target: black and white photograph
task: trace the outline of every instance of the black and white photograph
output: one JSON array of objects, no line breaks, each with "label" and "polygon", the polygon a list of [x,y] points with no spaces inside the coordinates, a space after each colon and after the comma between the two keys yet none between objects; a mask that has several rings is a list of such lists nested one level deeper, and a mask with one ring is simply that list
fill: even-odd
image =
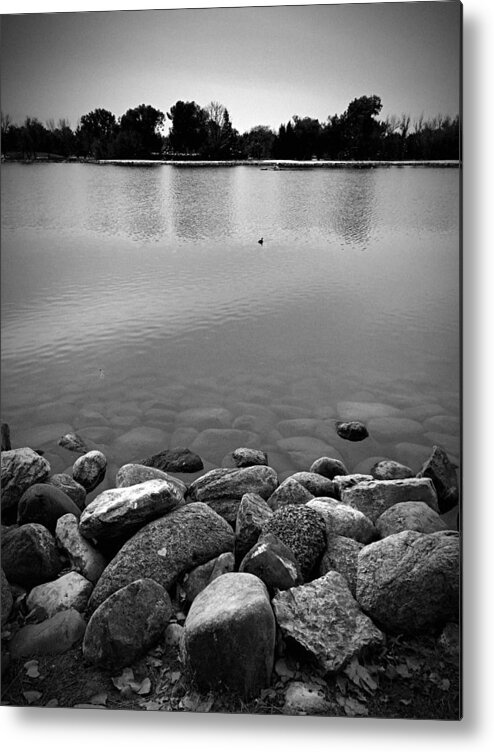
[{"label": "black and white photograph", "polygon": [[357,721],[462,721],[463,650],[462,241],[462,2],[419,1],[122,9],[2,12],[0,29],[1,199],[1,705],[36,713],[72,709],[83,719],[90,711],[251,716],[305,717]]}]

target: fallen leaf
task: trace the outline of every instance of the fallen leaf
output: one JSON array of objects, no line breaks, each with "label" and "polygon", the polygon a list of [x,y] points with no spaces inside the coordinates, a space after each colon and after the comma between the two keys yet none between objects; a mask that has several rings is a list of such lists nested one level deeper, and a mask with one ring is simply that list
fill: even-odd
[{"label": "fallen leaf", "polygon": [[91,705],[106,705],[108,697],[108,694],[105,692],[100,692],[92,697],[89,701]]},{"label": "fallen leaf", "polygon": [[136,691],[137,691],[137,694],[142,695],[148,694],[151,690],[151,683],[150,679],[147,677],[142,680],[142,681],[139,687]]},{"label": "fallen leaf", "polygon": [[59,703],[57,699],[55,698],[51,698],[45,705],[45,707],[58,707]]},{"label": "fallen leaf", "polygon": [[22,693],[24,697],[28,703],[28,704],[32,704],[38,700],[42,697],[42,693],[38,691],[33,691],[35,690],[29,691],[29,690]]},{"label": "fallen leaf", "polygon": [[153,711],[160,710],[162,707],[162,703],[158,701],[154,700],[153,700],[145,702],[141,703],[140,702],[140,707],[144,708],[146,710]]},{"label": "fallen leaf", "polygon": [[26,670],[26,675],[31,678],[38,678],[40,677],[38,660],[30,660],[23,665]]},{"label": "fallen leaf", "polygon": [[124,697],[129,697],[132,693],[147,694],[151,688],[151,682],[147,677],[141,681],[135,680],[134,674],[132,668],[124,668],[121,675],[117,677],[112,677],[112,681],[115,687],[121,692]]},{"label": "fallen leaf", "polygon": [[181,672],[179,671],[172,671],[170,675],[170,680],[172,683],[176,683],[181,677]]}]

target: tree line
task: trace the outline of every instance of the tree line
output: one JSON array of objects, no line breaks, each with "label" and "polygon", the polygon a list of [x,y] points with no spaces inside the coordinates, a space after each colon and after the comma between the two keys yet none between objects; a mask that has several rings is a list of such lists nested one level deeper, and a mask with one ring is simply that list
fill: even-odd
[{"label": "tree line", "polygon": [[[143,104],[128,110],[118,119],[108,110],[99,108],[81,117],[74,131],[66,119],[42,123],[36,118],[28,116],[22,125],[15,125],[9,116],[2,113],[1,122],[2,156],[9,158],[36,159],[42,155],[50,158],[117,159],[184,159],[233,160],[237,159],[422,160],[460,159],[460,117],[438,116],[429,120],[420,117],[412,123],[410,115],[392,116],[380,121],[378,117],[383,106],[380,97],[373,95],[354,99],[343,114],[330,116],[324,123],[315,118],[294,116],[276,131],[266,126],[258,125],[241,134],[233,126],[227,108],[215,101],[203,108],[195,102],[177,101],[166,114],[149,105]],[[167,136],[164,132],[167,120],[171,126]]]}]

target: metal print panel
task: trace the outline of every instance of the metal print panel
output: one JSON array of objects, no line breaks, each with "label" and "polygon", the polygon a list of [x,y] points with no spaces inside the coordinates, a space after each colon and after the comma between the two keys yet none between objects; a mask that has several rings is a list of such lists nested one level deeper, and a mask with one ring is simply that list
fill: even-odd
[{"label": "metal print panel", "polygon": [[400,2],[148,11],[2,15],[1,325],[2,704],[25,707],[460,720],[461,427],[460,422],[460,97],[462,5],[456,2]]}]

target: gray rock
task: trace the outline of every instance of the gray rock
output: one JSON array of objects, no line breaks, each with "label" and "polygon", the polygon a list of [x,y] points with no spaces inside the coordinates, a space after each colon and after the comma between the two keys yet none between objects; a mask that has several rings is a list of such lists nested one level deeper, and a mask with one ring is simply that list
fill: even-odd
[{"label": "gray rock", "polygon": [[39,614],[44,612],[46,618],[50,618],[60,611],[71,609],[81,612],[85,610],[93,588],[93,584],[80,574],[72,571],[51,582],[36,586],[30,592],[26,600],[28,610],[38,609]]},{"label": "gray rock", "polygon": [[414,476],[413,470],[407,466],[392,460],[382,460],[377,463],[371,468],[370,473],[375,480],[393,480],[410,478]]},{"label": "gray rock", "polygon": [[105,557],[85,538],[79,533],[79,522],[75,516],[70,514],[62,517],[58,520],[56,528],[56,540],[59,546],[68,557],[73,569],[79,573],[92,583],[96,583],[107,565]]},{"label": "gray rock", "polygon": [[319,473],[300,471],[289,476],[292,480],[296,480],[300,484],[315,497],[332,497],[335,492],[334,486],[331,480]]},{"label": "gray rock", "polygon": [[74,479],[83,486],[88,493],[92,491],[101,483],[105,476],[106,472],[107,462],[103,453],[97,450],[93,450],[78,458],[74,463],[72,473]]},{"label": "gray rock", "polygon": [[273,512],[265,500],[257,494],[248,493],[243,495],[238,509],[235,527],[235,557],[238,564],[257,541],[261,532],[262,527],[265,521],[271,517]]},{"label": "gray rock", "polygon": [[137,579],[152,578],[168,591],[185,574],[194,568],[228,551],[233,551],[234,543],[234,534],[227,522],[206,505],[201,503],[190,503],[146,525],[127,541],[108,565],[98,582],[91,597],[89,607],[94,610],[115,591]]},{"label": "gray rock", "polygon": [[313,656],[325,673],[338,671],[350,660],[361,653],[364,649],[378,647],[384,644],[384,635],[361,610],[352,595],[344,577],[337,572],[328,572],[327,574],[307,584],[277,594],[272,601],[277,623],[284,637],[289,638],[294,641]]},{"label": "gray rock", "polygon": [[292,551],[275,536],[271,534],[265,534],[252,548],[246,555],[240,564],[239,571],[249,573],[258,577],[264,582],[270,594],[274,594],[278,590],[285,590],[303,583],[303,580],[298,563]]},{"label": "gray rock", "polygon": [[367,438],[369,435],[368,431],[364,424],[359,421],[351,421],[347,422],[336,422],[336,431],[340,438],[354,442],[361,441]]},{"label": "gray rock", "polygon": [[351,538],[364,544],[368,544],[377,538],[377,532],[374,525],[368,517],[358,510],[337,500],[326,498],[318,498],[309,502],[307,506],[316,511],[323,517],[326,525],[326,532],[328,537],[337,535]]},{"label": "gray rock", "polygon": [[276,472],[272,468],[265,466],[255,466],[241,469],[220,468],[210,471],[197,479],[189,486],[188,495],[191,500],[207,503],[213,500],[227,499],[240,501],[245,493],[256,493],[264,499],[268,498],[277,486],[278,480]]},{"label": "gray rock", "polygon": [[11,613],[14,601],[10,585],[5,575],[3,568],[0,570],[1,574],[1,626],[3,627],[7,622]]},{"label": "gray rock", "polygon": [[371,475],[353,473],[343,476],[336,476],[333,478],[334,492],[334,496],[341,501],[342,492],[362,482],[373,480]]},{"label": "gray rock", "polygon": [[293,681],[288,684],[286,689],[285,700],[282,711],[284,715],[308,716],[323,715],[331,714],[332,706],[326,699],[321,685],[311,682],[305,682]]},{"label": "gray rock", "polygon": [[9,582],[18,584],[28,588],[55,579],[63,566],[54,538],[50,532],[42,525],[35,523],[31,523],[10,529],[2,538],[2,566]]},{"label": "gray rock", "polygon": [[376,520],[375,525],[380,537],[383,538],[407,530],[412,530],[423,533],[434,533],[448,528],[439,515],[423,502],[401,502],[389,508]]},{"label": "gray rock", "polygon": [[116,475],[115,484],[116,488],[121,488],[136,485],[152,479],[165,480],[175,485],[184,497],[188,487],[185,483],[166,472],[157,468],[135,463],[131,463],[121,466]]},{"label": "gray rock", "polygon": [[81,516],[79,527],[81,535],[89,539],[104,540],[128,537],[153,519],[164,516],[184,503],[183,495],[176,485],[166,480],[155,479],[146,481],[137,485],[106,490],[97,496],[85,509]]},{"label": "gray rock", "polygon": [[66,514],[72,514],[78,518],[81,513],[79,508],[70,497],[59,488],[48,483],[41,484],[35,484],[25,491],[18,503],[17,521],[20,526],[29,523],[37,523],[43,525],[54,534],[58,518]]},{"label": "gray rock", "polygon": [[287,453],[297,469],[305,470],[313,464],[315,458],[323,456],[333,457],[343,463],[341,455],[336,449],[324,441],[318,438],[310,436],[297,436],[279,440],[277,443],[279,449]]},{"label": "gray rock", "polygon": [[324,520],[319,513],[305,505],[298,505],[294,506],[285,506],[274,512],[273,516],[264,523],[261,538],[268,533],[273,534],[292,551],[299,565],[303,579],[307,580],[318,563],[326,547],[326,532]]},{"label": "gray rock", "polygon": [[284,506],[291,505],[304,504],[314,498],[314,495],[310,492],[296,480],[291,477],[289,477],[278,486],[269,497],[267,501],[268,506],[274,511]]},{"label": "gray rock", "polygon": [[422,501],[430,506],[434,511],[438,512],[437,496],[431,480],[427,478],[413,478],[407,479],[384,481],[374,480],[360,483],[341,492],[341,501],[361,511],[374,522],[387,509],[395,504],[406,501]]},{"label": "gray rock", "polygon": [[323,576],[330,571],[336,571],[345,577],[351,592],[354,597],[356,596],[357,569],[358,559],[358,554],[365,545],[351,538],[339,535],[334,535],[328,539],[327,548],[322,558],[319,570],[319,576]]},{"label": "gray rock", "polygon": [[201,457],[187,448],[181,447],[176,447],[172,449],[164,450],[145,459],[141,460],[141,464],[147,466],[156,468],[163,471],[174,472],[192,473],[202,470],[204,466]]},{"label": "gray rock", "polygon": [[139,657],[143,655],[163,637],[173,611],[169,595],[165,589],[153,580],[143,578],[135,581],[120,589],[107,598],[91,616],[84,637],[82,648],[83,655],[86,662],[110,669],[115,669],[130,665]]},{"label": "gray rock", "polygon": [[30,448],[26,447],[1,452],[1,484],[2,492],[0,501],[2,514],[7,510],[17,505],[23,493],[32,485],[47,480],[50,474],[50,465],[46,460]]},{"label": "gray rock", "polygon": [[69,433],[62,436],[58,441],[58,445],[68,450],[81,454],[85,454],[89,451],[89,447],[87,446],[85,442],[78,434],[74,433]]},{"label": "gray rock", "polygon": [[217,558],[215,558],[193,569],[189,572],[185,574],[180,583],[180,600],[181,606],[187,610],[200,592],[206,588],[210,581],[211,577]]},{"label": "gray rock", "polygon": [[86,624],[80,613],[74,609],[59,612],[52,617],[38,624],[24,626],[14,636],[10,644],[11,659],[16,660],[33,656],[50,655],[57,655],[65,653],[81,640],[86,628]]},{"label": "gray rock", "polygon": [[237,447],[244,446],[253,448],[259,445],[260,441],[258,434],[250,431],[228,428],[208,428],[201,431],[197,437],[191,443],[191,450],[195,452],[202,457],[214,463],[218,463],[226,454],[232,451]]},{"label": "gray rock", "polygon": [[434,446],[431,456],[427,460],[419,472],[418,477],[430,478],[434,485],[435,490],[437,494],[439,510],[441,514],[447,512],[457,505],[459,501],[459,489],[457,476],[455,467],[450,461],[445,451],[438,446]]},{"label": "gray rock", "polygon": [[459,605],[459,537],[457,532],[449,531],[426,534],[410,531],[404,531],[366,546],[359,554],[357,576],[357,599],[362,609],[386,631],[414,635],[440,628],[450,621],[458,621]]},{"label": "gray rock", "polygon": [[337,459],[328,457],[321,457],[314,461],[310,467],[310,472],[319,474],[331,480],[338,475],[348,475],[348,471],[344,463]]},{"label": "gray rock", "polygon": [[232,453],[232,459],[236,467],[242,468],[245,467],[249,467],[257,465],[268,465],[268,457],[266,453],[260,450],[244,447],[246,448],[237,448]]},{"label": "gray rock", "polygon": [[59,473],[52,475],[49,479],[49,483],[63,491],[76,505],[81,511],[85,508],[86,500],[86,491],[83,486],[76,481],[68,473]]},{"label": "gray rock", "polygon": [[186,619],[182,645],[184,662],[200,689],[224,688],[244,698],[253,697],[270,684],[274,658],[275,636],[275,620],[266,588],[258,578],[246,573],[228,573],[218,578],[199,594],[192,605]]}]

